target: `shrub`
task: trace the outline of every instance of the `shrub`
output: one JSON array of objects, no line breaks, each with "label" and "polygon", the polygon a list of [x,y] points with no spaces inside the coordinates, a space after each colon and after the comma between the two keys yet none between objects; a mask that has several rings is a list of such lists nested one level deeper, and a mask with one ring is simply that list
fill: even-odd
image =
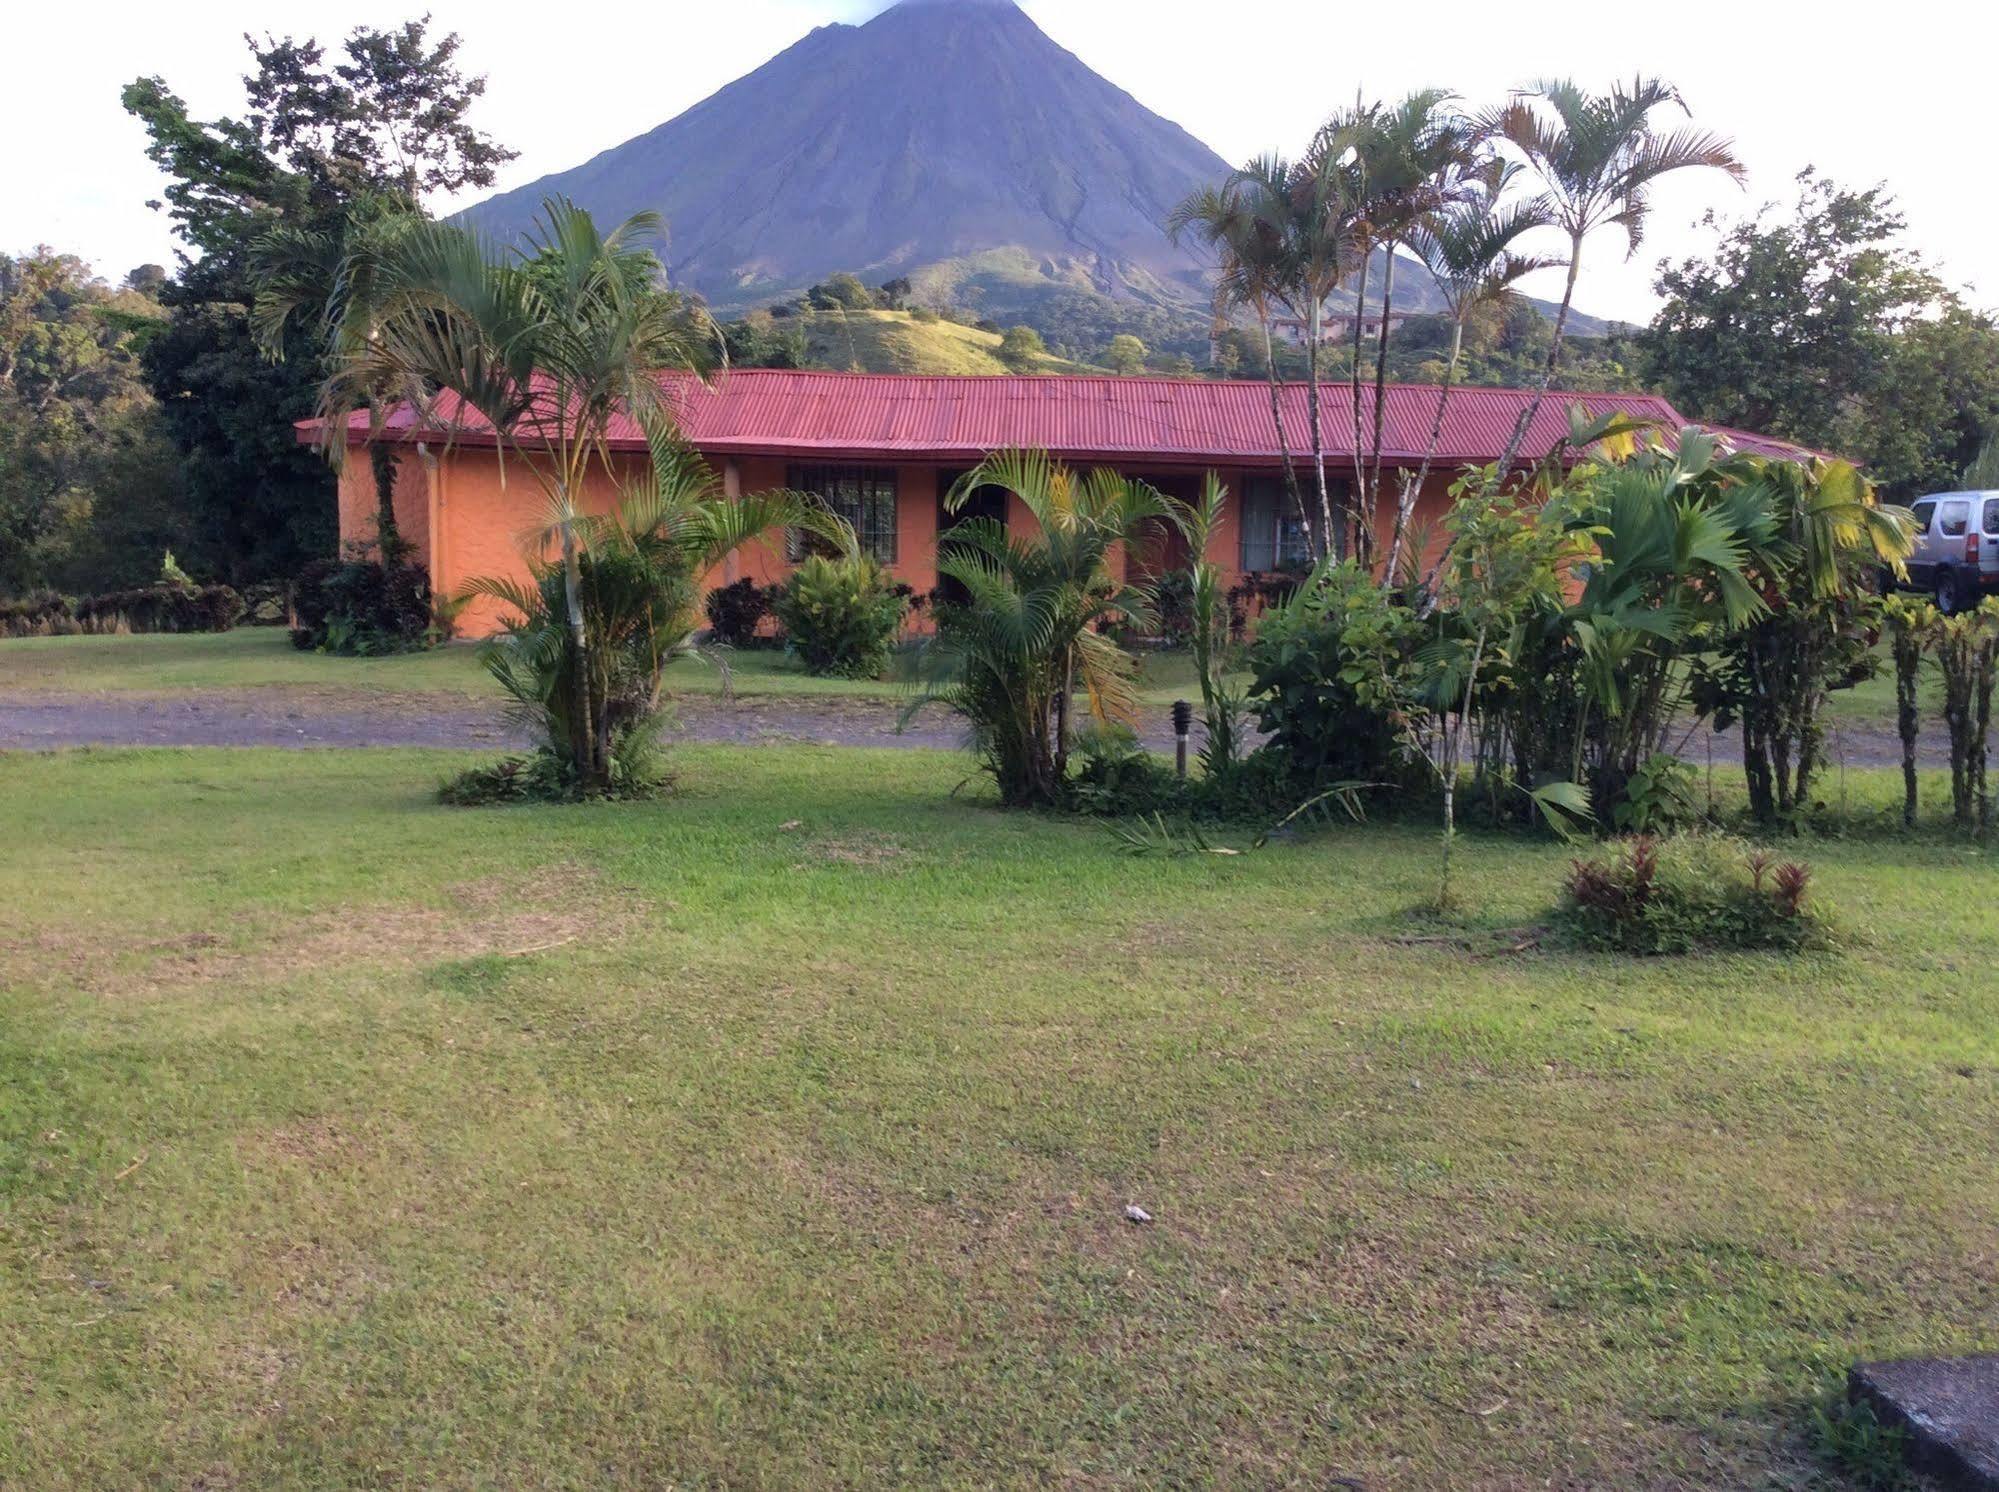
[{"label": "shrub", "polygon": [[1152,617],[1151,634],[1155,639],[1173,646],[1184,646],[1191,640],[1195,627],[1194,594],[1194,577],[1188,570],[1174,570],[1160,577],[1152,587]]},{"label": "shrub", "polygon": [[886,667],[908,611],[907,594],[889,581],[878,564],[867,558],[830,558],[814,555],[803,561],[776,597],[771,608],[786,631],[787,645],[812,674],[856,679],[878,677]]},{"label": "shrub", "polygon": [[1558,921],[1582,945],[1641,955],[1680,954],[1715,950],[1794,949],[1825,941],[1827,921],[1810,901],[1810,869],[1800,862],[1778,862],[1772,854],[1717,835],[1697,834],[1658,838],[1642,835],[1621,842],[1597,856],[1572,862]]},{"label": "shrub", "polygon": [[1696,774],[1692,765],[1668,753],[1659,752],[1646,759],[1632,775],[1612,810],[1613,827],[1624,833],[1654,835],[1684,827],[1697,819],[1699,811],[1694,797]]},{"label": "shrub", "polygon": [[750,647],[760,641],[758,634],[762,622],[771,614],[773,602],[779,587],[761,587],[753,580],[746,577],[709,591],[704,604],[713,642],[734,647]]},{"label": "shrub", "polygon": [[613,738],[606,786],[591,792],[573,761],[544,746],[524,757],[509,757],[495,763],[471,768],[443,782],[438,789],[439,800],[448,806],[479,807],[526,803],[576,803],[591,798],[637,802],[669,793],[675,782],[658,739],[657,718],[627,724]]},{"label": "shrub", "polygon": [[307,566],[296,582],[293,606],[296,622],[291,639],[297,648],[359,657],[420,650],[436,640],[436,618],[427,574],[417,566],[402,564],[385,567],[374,562],[322,560]]},{"label": "shrub", "polygon": [[1418,627],[1414,614],[1383,591],[1366,572],[1347,564],[1324,572],[1282,607],[1266,613],[1247,657],[1253,674],[1250,699],[1269,748],[1291,764],[1293,777],[1306,786],[1334,781],[1409,782],[1413,776],[1409,754],[1388,708],[1381,701],[1381,680],[1414,648]]},{"label": "shrub", "polygon": [[243,588],[242,593],[245,609],[242,625],[269,626],[285,625],[290,619],[289,588],[283,582],[258,582]]},{"label": "shrub", "polygon": [[47,593],[0,605],[0,637],[46,636],[120,632],[171,633],[220,632],[232,629],[244,614],[244,601],[234,589],[223,585],[191,587],[163,584],[73,598]]}]

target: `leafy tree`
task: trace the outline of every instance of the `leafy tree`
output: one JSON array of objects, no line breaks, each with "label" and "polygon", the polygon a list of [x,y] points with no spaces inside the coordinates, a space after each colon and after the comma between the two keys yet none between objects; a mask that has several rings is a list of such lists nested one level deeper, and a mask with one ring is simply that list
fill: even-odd
[{"label": "leafy tree", "polygon": [[876,297],[857,276],[847,272],[838,272],[825,281],[811,287],[807,295],[808,304],[816,310],[868,310],[877,308]]},{"label": "leafy tree", "polygon": [[1105,360],[1114,373],[1124,376],[1131,376],[1141,373],[1144,369],[1148,353],[1145,344],[1136,336],[1126,333],[1113,338],[1106,349]]},{"label": "leafy tree", "polygon": [[143,349],[144,371],[181,452],[194,525],[227,574],[238,580],[290,572],[334,547],[331,483],[324,464],[292,442],[290,422],[311,413],[326,351],[321,335],[303,325],[287,331],[283,364],[271,367],[247,322],[256,291],[252,249],[277,227],[339,243],[356,200],[491,185],[497,167],[512,156],[469,126],[466,115],[485,84],[458,71],[456,36],[429,41],[426,18],[387,32],[357,28],[333,61],[315,41],[249,40],[253,70],[244,80],[250,111],[242,116],[200,121],[160,77],[138,78],[123,90],[124,106],[147,128],[149,156],[170,179],[160,203],[186,247],[161,297],[169,312],[168,327]]},{"label": "leafy tree", "polygon": [[810,365],[805,329],[793,318],[776,319],[769,311],[758,310],[721,326],[731,366],[758,368],[801,369]]},{"label": "leafy tree", "polygon": [[177,540],[182,489],[178,466],[167,448],[160,415],[140,376],[138,350],[161,325],[158,303],[130,289],[113,289],[94,278],[81,260],[43,248],[18,258],[0,256],[0,590],[21,592],[53,586],[84,592],[137,584],[157,573],[161,548]]},{"label": "leafy tree", "polygon": [[1047,347],[1039,332],[1025,325],[1018,325],[1009,329],[1003,336],[997,355],[1006,366],[1017,372],[1028,372],[1033,370],[1047,354]]},{"label": "leafy tree", "polygon": [[1806,170],[1791,215],[1775,219],[1770,213],[1724,228],[1709,214],[1718,239],[1711,255],[1662,266],[1656,287],[1666,302],[1639,340],[1646,372],[1685,412],[1712,423],[1761,431],[1858,459],[1885,492],[1904,497],[1951,484],[1999,423],[1999,335],[1989,318],[1969,312],[1916,253],[1900,242],[1906,225],[1882,187],[1850,191]]}]

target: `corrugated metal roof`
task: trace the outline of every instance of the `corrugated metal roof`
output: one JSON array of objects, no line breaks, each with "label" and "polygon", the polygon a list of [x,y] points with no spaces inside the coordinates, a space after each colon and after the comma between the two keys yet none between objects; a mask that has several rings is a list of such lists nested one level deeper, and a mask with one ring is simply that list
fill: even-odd
[{"label": "corrugated metal roof", "polygon": [[[728,372],[709,386],[686,374],[668,379],[686,439],[707,454],[974,459],[1007,446],[1042,448],[1065,459],[1274,464],[1279,456],[1267,383],[1164,378],[894,375],[747,369]],[[1461,386],[1451,392],[1434,458],[1442,466],[1494,460],[1501,454],[1532,391]],[[1580,404],[1593,415],[1620,411],[1676,429],[1687,422],[1662,396],[1555,391],[1543,401],[1520,448],[1527,459],[1545,454],[1566,433],[1568,407]],[[1430,385],[1389,385],[1384,416],[1383,459],[1390,463],[1418,463],[1427,449],[1441,391]],[[1355,448],[1350,384],[1322,384],[1320,427],[1328,460],[1350,466]],[[490,439],[490,429],[476,416],[456,421],[448,399],[433,429],[418,433],[407,406],[389,418],[389,432],[404,439],[420,433],[478,443]],[[1307,389],[1293,383],[1280,392],[1287,436],[1294,458],[1308,453]],[[1732,443],[1767,454],[1795,454],[1796,448],[1741,432],[1721,431]],[[1361,449],[1372,450],[1373,389],[1361,387]],[[613,420],[612,439],[620,448],[643,449],[643,439],[631,421]],[[350,424],[350,439],[366,437],[367,416],[357,415]],[[317,422],[300,422],[301,438],[312,438]]]}]

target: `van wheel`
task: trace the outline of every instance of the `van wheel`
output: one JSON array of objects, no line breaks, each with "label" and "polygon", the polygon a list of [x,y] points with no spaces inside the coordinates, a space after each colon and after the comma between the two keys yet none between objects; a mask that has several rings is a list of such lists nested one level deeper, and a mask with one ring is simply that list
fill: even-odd
[{"label": "van wheel", "polygon": [[1960,580],[1951,570],[1941,570],[1935,584],[1935,604],[1939,612],[1946,616],[1954,615],[1962,608],[1963,600]]}]

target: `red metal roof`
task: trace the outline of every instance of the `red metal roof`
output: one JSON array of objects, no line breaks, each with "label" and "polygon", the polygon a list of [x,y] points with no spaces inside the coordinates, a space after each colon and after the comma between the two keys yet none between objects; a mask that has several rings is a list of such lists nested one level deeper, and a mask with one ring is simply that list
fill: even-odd
[{"label": "red metal roof", "polygon": [[[1262,382],[1110,377],[896,375],[747,369],[729,371],[710,386],[684,374],[669,379],[688,443],[710,455],[973,460],[1007,446],[1042,448],[1068,460],[1271,465],[1279,460],[1268,385]],[[1533,393],[1518,389],[1463,387],[1452,390],[1435,458],[1442,467],[1497,459]],[[1579,403],[1593,415],[1621,411],[1677,429],[1688,422],[1659,395],[1553,392],[1542,402],[1520,451],[1530,459],[1548,452],[1567,430],[1567,409]],[[1387,388],[1382,457],[1389,463],[1418,463],[1427,448],[1441,390],[1433,386],[1396,384]],[[454,418],[455,400],[446,399],[431,427],[420,431],[408,406],[387,421],[390,436],[490,444],[491,430],[477,415]],[[1349,466],[1354,448],[1351,387],[1345,383],[1321,385],[1321,427],[1328,460]],[[1295,458],[1308,453],[1307,390],[1298,384],[1282,389],[1286,434]],[[1797,449],[1742,432],[1718,431],[1734,444],[1764,454],[1795,454]],[[644,449],[637,426],[618,418],[610,433],[617,448]],[[1361,388],[1363,449],[1372,449],[1373,389]],[[367,415],[350,420],[350,442],[367,438]],[[299,424],[301,440],[316,438],[317,421]]]}]

